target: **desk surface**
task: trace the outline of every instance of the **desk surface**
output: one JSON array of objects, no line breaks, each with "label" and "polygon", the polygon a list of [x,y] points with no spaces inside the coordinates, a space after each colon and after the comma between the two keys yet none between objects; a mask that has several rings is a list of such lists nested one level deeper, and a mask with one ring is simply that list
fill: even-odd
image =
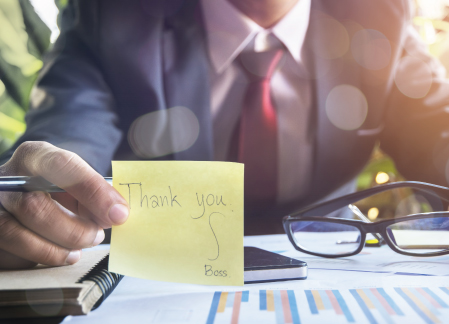
[{"label": "desk surface", "polygon": [[253,284],[240,287],[217,287],[159,282],[126,277],[122,281],[100,308],[85,316],[67,317],[64,322],[77,323],[132,323],[137,322],[160,323],[202,323],[206,324],[229,323],[385,323],[449,323],[449,256],[433,258],[419,258],[402,256],[394,253],[386,246],[379,248],[365,248],[361,254],[349,258],[337,259],[327,259],[308,256],[293,250],[285,235],[272,235],[268,236],[245,237],[245,245],[255,246],[301,259],[309,263],[309,279],[300,281],[292,281],[264,284]]}]

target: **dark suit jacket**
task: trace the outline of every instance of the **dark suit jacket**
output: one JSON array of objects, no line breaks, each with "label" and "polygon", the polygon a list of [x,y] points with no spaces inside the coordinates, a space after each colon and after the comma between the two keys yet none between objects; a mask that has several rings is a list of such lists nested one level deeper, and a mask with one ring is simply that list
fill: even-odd
[{"label": "dark suit jacket", "polygon": [[[47,58],[32,99],[33,105],[27,117],[27,130],[12,150],[3,155],[3,162],[8,159],[17,145],[28,140],[42,140],[77,153],[104,176],[109,172],[111,159],[138,160],[130,148],[126,136],[131,123],[140,116],[149,112],[176,106],[190,107],[198,119],[200,127],[198,139],[189,149],[162,158],[184,160],[212,160],[213,146],[208,75],[209,60],[200,9],[195,0],[73,0],[64,12],[62,34]],[[309,193],[304,199],[277,212],[279,215],[317,201],[351,180],[360,172],[368,160],[375,144],[379,141],[383,150],[393,157],[400,172],[407,178],[447,185],[445,173],[449,152],[448,82],[435,72],[429,93],[423,99],[412,99],[402,94],[395,85],[394,75],[399,59],[409,53],[423,60],[432,68],[439,67],[437,63],[426,54],[425,47],[409,33],[410,11],[407,0],[312,0],[312,14],[303,52],[313,85],[313,113],[311,119],[311,138],[315,142],[313,180]],[[324,13],[345,24],[379,31],[388,38],[391,48],[390,64],[379,70],[368,70],[357,63],[349,49],[344,56],[334,59],[325,59],[314,54],[313,48],[326,48],[328,40],[320,27],[318,16]],[[363,92],[368,102],[368,115],[362,126],[355,130],[342,130],[332,124],[326,116],[325,104],[328,93],[339,84],[353,85]]]}]

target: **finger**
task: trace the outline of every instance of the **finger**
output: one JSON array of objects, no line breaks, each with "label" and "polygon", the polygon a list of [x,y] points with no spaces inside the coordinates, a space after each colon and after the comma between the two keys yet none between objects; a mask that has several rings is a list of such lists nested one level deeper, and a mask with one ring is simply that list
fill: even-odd
[{"label": "finger", "polygon": [[0,250],[0,269],[26,269],[31,268],[37,265],[37,264],[38,263],[27,260],[24,259],[7,252],[3,250]]},{"label": "finger", "polygon": [[51,197],[60,204],[60,205],[69,210],[80,217],[83,217],[89,219],[94,219],[95,217],[86,207],[82,205],[68,193],[51,193]]},{"label": "finger", "polygon": [[64,248],[48,241],[21,225],[11,214],[4,210],[0,210],[0,249],[5,251],[18,257],[32,262],[55,266],[67,265],[76,263],[81,257],[81,250],[72,250]]},{"label": "finger", "polygon": [[62,206],[70,211],[75,214],[78,214],[78,201],[75,199],[69,194],[64,192],[59,192],[57,193],[52,193],[50,194],[52,199],[56,201]]},{"label": "finger", "polygon": [[4,193],[0,194],[0,198],[4,208],[12,214],[22,225],[46,239],[68,249],[80,249],[94,246],[99,244],[104,238],[104,231],[96,223],[89,219],[84,217],[79,217],[53,200],[48,193],[37,192],[15,193]]},{"label": "finger", "polygon": [[125,222],[129,214],[129,209],[126,200],[112,187],[105,181],[103,177],[90,167],[87,163],[74,153],[54,147],[53,145],[43,142],[26,142],[17,149],[11,159],[16,168],[21,172],[27,172],[33,175],[39,175],[63,189],[69,193],[93,214],[97,223],[103,228],[108,228],[114,225],[119,225]]}]

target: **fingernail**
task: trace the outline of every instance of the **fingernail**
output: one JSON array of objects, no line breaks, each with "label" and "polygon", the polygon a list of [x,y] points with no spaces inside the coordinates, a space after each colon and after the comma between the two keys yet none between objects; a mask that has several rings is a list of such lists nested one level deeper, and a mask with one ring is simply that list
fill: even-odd
[{"label": "fingernail", "polygon": [[112,206],[109,212],[109,217],[111,221],[114,225],[120,225],[124,223],[127,219],[129,214],[129,212],[128,208],[124,205],[120,204],[115,204],[117,205]]},{"label": "fingernail", "polygon": [[67,257],[65,262],[67,265],[71,265],[79,261],[81,257],[81,250],[74,250],[76,251],[71,251]]},{"label": "fingernail", "polygon": [[97,233],[96,237],[93,243],[92,242],[92,246],[96,246],[101,243],[104,239],[105,238],[105,234],[103,229],[100,229]]}]

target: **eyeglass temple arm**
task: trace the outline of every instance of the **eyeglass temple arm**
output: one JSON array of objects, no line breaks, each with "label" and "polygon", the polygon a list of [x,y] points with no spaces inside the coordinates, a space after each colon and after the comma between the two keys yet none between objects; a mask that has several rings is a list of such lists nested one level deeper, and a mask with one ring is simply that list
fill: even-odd
[{"label": "eyeglass temple arm", "polygon": [[409,181],[405,181],[401,182],[398,182],[382,185],[358,192],[341,197],[325,202],[311,206],[296,213],[291,214],[290,216],[323,216],[358,201],[373,195],[379,193],[396,188],[407,187],[424,191],[431,195],[438,197],[447,202],[449,202],[449,188],[421,182]]}]

